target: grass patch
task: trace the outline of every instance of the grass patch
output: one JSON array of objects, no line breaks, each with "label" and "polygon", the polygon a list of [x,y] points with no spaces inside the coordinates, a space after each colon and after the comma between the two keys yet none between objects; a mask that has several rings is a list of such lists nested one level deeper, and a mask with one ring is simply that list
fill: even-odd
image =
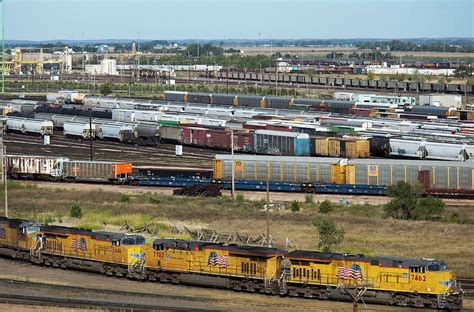
[{"label": "grass patch", "polygon": [[[11,190],[9,204],[11,217],[32,219],[35,214],[40,222],[49,215],[59,224],[61,219],[63,225],[75,226],[97,230],[117,231],[126,221],[131,227],[138,228],[148,224],[156,224],[158,230],[157,237],[172,237],[190,239],[189,235],[179,235],[169,232],[169,224],[184,224],[188,226],[203,227],[226,233],[234,233],[249,234],[256,237],[266,231],[266,220],[269,219],[270,233],[277,243],[276,247],[283,248],[287,238],[299,248],[313,250],[317,248],[318,236],[312,223],[315,219],[324,215],[318,212],[318,203],[311,204],[300,199],[301,210],[297,213],[279,212],[265,213],[260,210],[265,204],[265,200],[251,200],[245,197],[241,202],[226,196],[213,198],[168,196],[157,192],[130,191],[127,187],[121,194],[117,190],[105,191],[100,189],[82,190],[79,184],[73,186],[74,190],[62,190],[58,193],[58,188],[44,188],[39,189],[20,186],[16,189]],[[327,214],[339,226],[345,228],[345,239],[335,251],[378,256],[425,257],[444,259],[457,275],[468,278],[474,278],[474,264],[469,260],[474,258],[474,229],[471,222],[474,218],[474,206],[448,206],[442,216],[441,221],[412,221],[388,219],[382,218],[383,210],[381,205],[362,204],[358,205],[344,204],[334,204],[334,209]],[[82,208],[83,217],[79,219],[69,217],[70,208],[75,202]],[[131,198],[130,202],[119,202],[124,193]],[[283,203],[290,209],[291,201]],[[156,238],[146,238],[151,241]]]},{"label": "grass patch", "polygon": [[119,200],[120,203],[130,203],[131,201],[131,197],[129,195],[125,194],[121,196]]}]

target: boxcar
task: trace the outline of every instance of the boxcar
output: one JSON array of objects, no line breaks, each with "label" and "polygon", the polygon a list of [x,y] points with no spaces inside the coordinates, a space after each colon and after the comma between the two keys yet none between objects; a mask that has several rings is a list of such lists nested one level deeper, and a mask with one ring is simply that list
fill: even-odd
[{"label": "boxcar", "polygon": [[238,106],[253,107],[262,107],[263,99],[263,97],[261,96],[247,95],[238,95],[237,98]]},{"label": "boxcar", "polygon": [[186,102],[187,100],[186,101],[187,92],[177,91],[166,91],[164,92],[165,96],[165,100],[170,101],[182,102]]},{"label": "boxcar", "polygon": [[266,103],[266,107],[269,108],[281,108],[285,109],[289,108],[291,100],[293,99],[289,98],[281,97],[271,96],[267,96],[265,97]]},{"label": "boxcar", "polygon": [[283,131],[261,130],[256,130],[254,133],[254,152],[257,153],[275,155],[302,156],[309,156],[310,152],[310,142],[308,134],[303,134]]},{"label": "boxcar", "polygon": [[187,102],[192,103],[198,103],[209,104],[211,103],[210,94],[204,93],[188,93],[187,98]]}]

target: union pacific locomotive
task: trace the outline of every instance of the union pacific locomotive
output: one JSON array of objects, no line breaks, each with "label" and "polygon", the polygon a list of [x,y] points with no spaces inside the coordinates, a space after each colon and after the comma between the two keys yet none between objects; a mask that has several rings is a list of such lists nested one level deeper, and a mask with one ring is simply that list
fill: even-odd
[{"label": "union pacific locomotive", "polygon": [[442,260],[428,259],[414,259],[391,257],[366,257],[362,255],[341,254],[299,250],[290,252],[268,247],[242,246],[173,239],[156,239],[152,245],[145,244],[144,236],[107,232],[98,232],[61,226],[39,224],[29,221],[0,217],[0,255],[55,267],[93,271],[108,275],[124,276],[145,280],[207,286],[243,291],[321,299],[351,300],[342,287],[366,287],[364,301],[403,306],[426,307],[451,310],[459,310],[462,306],[462,290],[457,286],[455,276]]}]

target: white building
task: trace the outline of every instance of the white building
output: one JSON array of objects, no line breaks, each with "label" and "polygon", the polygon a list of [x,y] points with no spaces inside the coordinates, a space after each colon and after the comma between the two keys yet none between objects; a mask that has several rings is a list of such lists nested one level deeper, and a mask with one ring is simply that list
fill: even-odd
[{"label": "white building", "polygon": [[103,59],[100,64],[96,64],[88,65],[85,66],[85,71],[90,74],[99,75],[118,75],[117,68],[117,63],[115,59]]},{"label": "white building", "polygon": [[462,106],[462,96],[460,95],[448,94],[421,94],[423,95],[419,95],[419,104],[422,105],[430,105],[446,107],[454,107],[458,108]]}]

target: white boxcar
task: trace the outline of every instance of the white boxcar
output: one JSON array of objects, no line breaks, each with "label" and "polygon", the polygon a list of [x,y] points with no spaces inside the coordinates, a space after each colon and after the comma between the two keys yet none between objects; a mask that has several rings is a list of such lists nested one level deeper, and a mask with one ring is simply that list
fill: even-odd
[{"label": "white boxcar", "polygon": [[13,155],[7,155],[6,159],[7,165],[7,171],[10,176],[15,178],[22,177],[30,177],[59,178],[62,174],[62,162],[69,160],[66,158],[35,156]]},{"label": "white boxcar", "polygon": [[93,139],[94,137],[95,139],[95,132],[96,126],[93,122],[92,125],[92,131],[89,131],[90,127],[90,125],[88,121],[86,122],[82,121],[65,121],[64,123],[63,132],[64,136],[79,137],[83,138],[84,139],[89,139],[91,135]]}]

